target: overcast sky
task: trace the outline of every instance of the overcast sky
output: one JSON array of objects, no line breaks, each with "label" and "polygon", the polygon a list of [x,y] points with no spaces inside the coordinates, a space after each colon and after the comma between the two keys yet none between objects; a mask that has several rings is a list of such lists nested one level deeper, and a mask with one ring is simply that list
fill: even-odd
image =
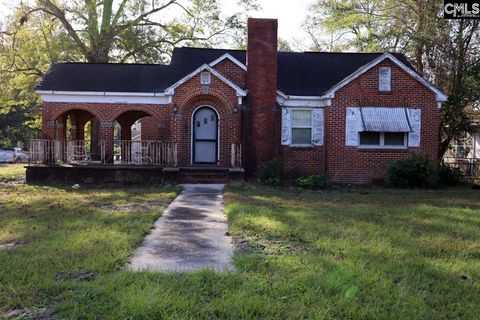
[{"label": "overcast sky", "polygon": [[[257,0],[263,9],[256,12],[252,13],[252,17],[273,18],[277,18],[279,23],[279,37],[280,37],[292,43],[295,38],[301,42],[307,38],[306,34],[301,30],[301,25],[306,15],[308,6],[313,0]],[[0,20],[5,13],[9,12],[12,6],[19,2],[19,0],[0,0]],[[236,5],[237,0],[220,0],[226,14],[232,13],[237,10]]]}]

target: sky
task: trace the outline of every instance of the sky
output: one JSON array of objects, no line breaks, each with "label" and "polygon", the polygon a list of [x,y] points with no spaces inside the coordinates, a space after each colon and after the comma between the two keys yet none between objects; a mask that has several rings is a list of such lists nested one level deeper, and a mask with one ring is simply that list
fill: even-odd
[{"label": "sky", "polygon": [[[267,18],[274,18],[278,19],[278,33],[279,37],[288,41],[291,42],[295,39],[300,40],[306,40],[307,34],[303,31],[301,26],[306,16],[309,4],[314,0],[257,0],[262,8],[258,11],[251,14],[252,17]],[[225,12],[228,13],[229,7],[235,4],[236,0],[221,0]]]},{"label": "sky", "polygon": [[[278,31],[279,37],[288,41],[289,42],[302,42],[303,40],[307,41],[307,35],[301,28],[302,23],[307,13],[308,5],[314,0],[256,0],[261,7],[261,9],[251,14],[252,17],[270,18],[274,18],[278,19]],[[227,14],[237,12],[236,4],[237,0],[220,0],[222,6],[222,10]],[[0,19],[19,1],[17,0],[0,0]]]}]

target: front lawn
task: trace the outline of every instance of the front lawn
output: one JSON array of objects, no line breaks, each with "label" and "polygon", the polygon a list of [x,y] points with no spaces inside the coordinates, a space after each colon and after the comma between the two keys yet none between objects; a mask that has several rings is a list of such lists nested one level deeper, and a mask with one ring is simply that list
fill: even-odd
[{"label": "front lawn", "polygon": [[227,195],[231,232],[250,255],[237,258],[237,268],[253,277],[258,285],[248,290],[249,299],[259,302],[258,313],[266,317],[274,317],[344,319],[478,319],[480,310],[480,191],[467,189],[436,191],[379,189],[337,192],[309,193],[280,192],[274,189],[247,186],[239,189],[231,189]]},{"label": "front lawn", "polygon": [[239,246],[235,259],[236,272],[219,274],[206,270],[190,274],[133,273],[125,269],[128,258],[156,218],[179,190],[175,187],[75,190],[70,188],[0,184],[0,244],[17,243],[17,248],[0,251],[0,313],[17,308],[25,308],[61,319],[298,319],[302,318],[349,319],[456,319],[476,319],[480,313],[480,192],[475,190],[421,191],[373,190],[358,192],[295,193],[248,185],[228,188],[225,194],[231,232]]},{"label": "front lawn", "polygon": [[2,182],[21,181],[25,179],[25,168],[26,164],[0,164],[0,182]]}]

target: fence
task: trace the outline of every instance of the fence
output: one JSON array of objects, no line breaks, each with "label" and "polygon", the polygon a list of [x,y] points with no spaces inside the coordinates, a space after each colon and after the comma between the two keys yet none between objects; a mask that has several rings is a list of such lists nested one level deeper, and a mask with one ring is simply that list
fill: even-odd
[{"label": "fence", "polygon": [[[36,140],[31,140],[29,146],[29,163],[34,164],[63,164],[61,163],[82,165],[91,164],[109,164],[138,165],[173,166],[177,166],[177,142],[151,141],[128,141],[122,140],[109,143],[103,140],[99,141],[73,140],[66,141],[52,140]],[[108,146],[114,149],[108,151]]]}]

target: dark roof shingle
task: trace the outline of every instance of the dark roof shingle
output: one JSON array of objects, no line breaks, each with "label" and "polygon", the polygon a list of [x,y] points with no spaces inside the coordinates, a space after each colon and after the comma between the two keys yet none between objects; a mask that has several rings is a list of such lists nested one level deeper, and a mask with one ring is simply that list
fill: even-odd
[{"label": "dark roof shingle", "polygon": [[[36,87],[37,90],[74,91],[115,92],[162,92],[167,88],[202,65],[213,61],[227,52],[242,63],[246,64],[246,52],[242,50],[209,49],[197,48],[175,48],[170,65],[150,64],[123,64],[59,63],[53,64]],[[300,53],[292,52],[278,52],[278,88],[287,95],[307,95],[311,96],[320,95],[362,66],[380,56],[383,53],[343,53],[309,52]],[[400,54],[393,54],[409,67],[412,68],[405,57]]]}]

